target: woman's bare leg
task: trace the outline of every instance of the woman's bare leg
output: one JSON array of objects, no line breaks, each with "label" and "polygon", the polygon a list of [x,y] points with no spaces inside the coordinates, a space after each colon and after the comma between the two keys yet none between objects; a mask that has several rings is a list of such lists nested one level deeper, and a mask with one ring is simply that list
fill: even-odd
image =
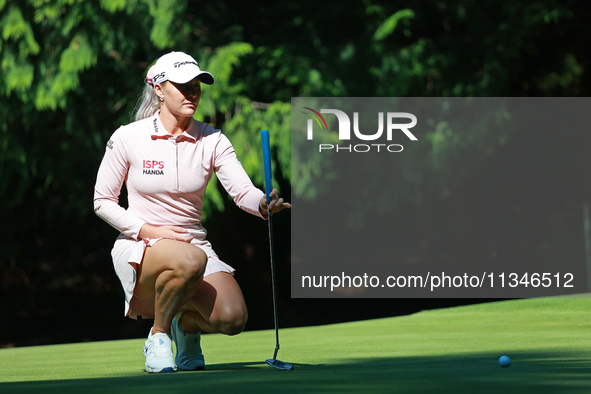
[{"label": "woman's bare leg", "polygon": [[137,268],[138,275],[134,292],[138,297],[155,299],[155,315],[152,333],[162,332],[169,333],[173,318],[181,309],[187,301],[195,297],[201,286],[207,261],[207,257],[204,251],[189,243],[168,239],[162,239],[152,246],[147,248],[142,263]]},{"label": "woman's bare leg", "polygon": [[206,277],[193,297],[188,300],[183,306],[182,319],[180,323],[184,332],[195,333],[201,330],[208,332],[217,332],[229,335],[236,335],[244,329],[248,316],[247,307],[241,289],[233,276],[225,272],[217,272]]}]

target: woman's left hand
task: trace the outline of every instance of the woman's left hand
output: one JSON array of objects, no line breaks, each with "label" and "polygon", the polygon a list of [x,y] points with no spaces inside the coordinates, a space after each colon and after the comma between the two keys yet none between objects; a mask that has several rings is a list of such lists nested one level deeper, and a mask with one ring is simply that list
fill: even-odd
[{"label": "woman's left hand", "polygon": [[291,204],[278,197],[278,190],[273,188],[269,195],[271,199],[267,207],[266,195],[260,201],[260,212],[267,216],[269,208],[273,214],[278,212],[285,208],[291,208]]}]

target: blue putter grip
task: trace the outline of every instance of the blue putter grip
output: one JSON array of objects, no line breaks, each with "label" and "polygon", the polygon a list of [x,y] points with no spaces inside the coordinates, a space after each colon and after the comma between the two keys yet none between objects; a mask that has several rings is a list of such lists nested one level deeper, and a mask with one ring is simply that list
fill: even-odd
[{"label": "blue putter grip", "polygon": [[272,179],[271,158],[269,132],[268,130],[261,130],[261,137],[263,153],[264,168],[265,176],[265,186],[267,203],[271,201],[270,196],[269,196],[272,190]]}]

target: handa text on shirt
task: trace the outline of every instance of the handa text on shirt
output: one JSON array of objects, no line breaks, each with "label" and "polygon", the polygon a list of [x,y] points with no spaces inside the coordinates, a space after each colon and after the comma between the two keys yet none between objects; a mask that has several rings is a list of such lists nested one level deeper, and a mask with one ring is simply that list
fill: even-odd
[{"label": "handa text on shirt", "polygon": [[164,175],[164,171],[160,170],[156,170],[152,169],[153,170],[143,169],[143,174],[146,175]]}]

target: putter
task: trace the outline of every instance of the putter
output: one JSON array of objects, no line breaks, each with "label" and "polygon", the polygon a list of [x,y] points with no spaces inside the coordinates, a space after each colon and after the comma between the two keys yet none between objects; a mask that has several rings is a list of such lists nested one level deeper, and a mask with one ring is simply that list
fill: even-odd
[{"label": "putter", "polygon": [[[293,365],[289,363],[277,360],[277,354],[280,347],[279,343],[278,322],[278,312],[276,294],[274,252],[272,211],[268,211],[269,242],[270,246],[270,254],[272,281],[273,306],[274,310],[274,323],[275,329],[276,345],[272,359],[267,359],[266,363],[275,368],[281,370],[293,370]],[[271,158],[269,136],[269,130],[260,130],[262,143],[265,178],[265,184],[267,204],[271,201],[269,194],[272,190],[272,183]]]}]

